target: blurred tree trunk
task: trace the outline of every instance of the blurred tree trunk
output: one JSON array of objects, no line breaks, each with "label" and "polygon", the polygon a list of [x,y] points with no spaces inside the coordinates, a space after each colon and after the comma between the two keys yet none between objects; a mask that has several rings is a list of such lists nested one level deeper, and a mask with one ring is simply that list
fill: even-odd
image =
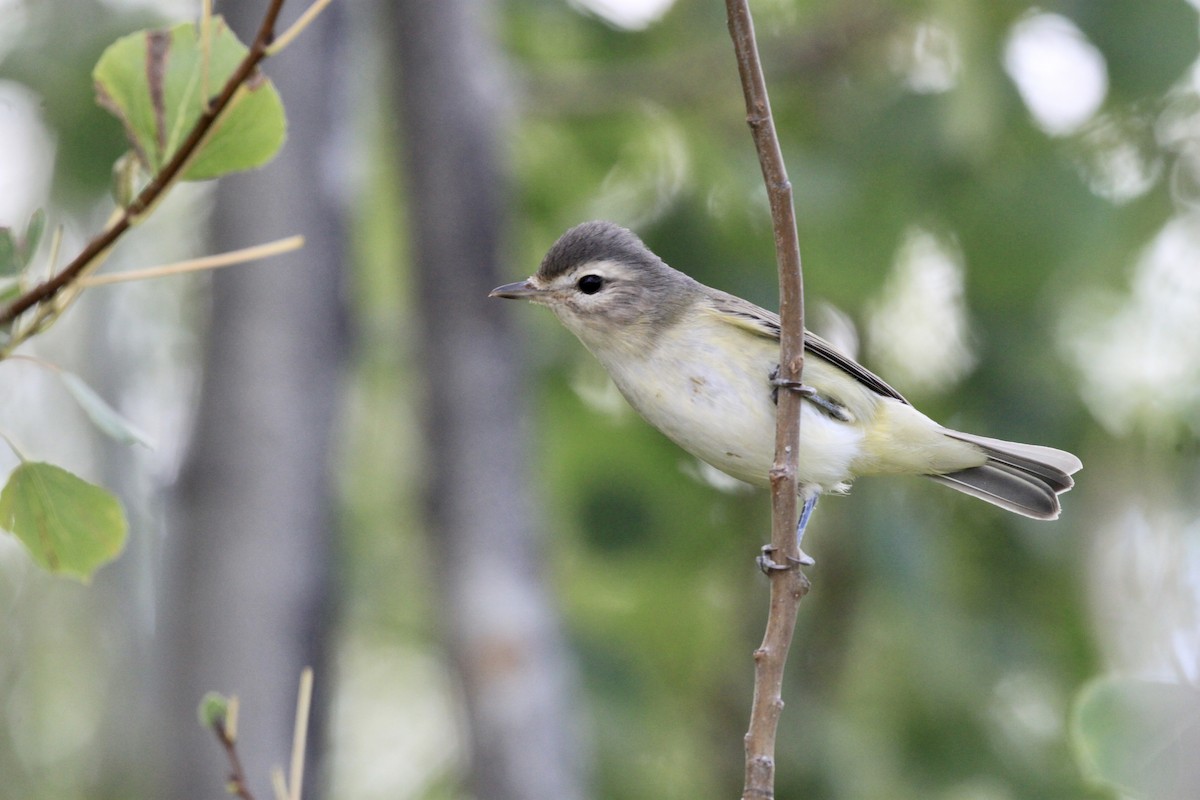
[{"label": "blurred tree trunk", "polygon": [[478,0],[404,0],[389,6],[399,77],[396,85],[402,117],[408,203],[417,275],[420,346],[428,388],[424,409],[429,481],[424,488],[429,529],[441,558],[438,586],[450,651],[464,688],[470,729],[471,780],[477,796],[495,800],[526,798],[565,800],[583,797],[585,775],[578,738],[573,669],[547,589],[542,581],[519,422],[522,416],[521,363],[503,305],[487,298],[488,290],[512,277],[500,266],[509,186],[500,155],[506,93],[501,62],[491,29],[490,6]]},{"label": "blurred tree trunk", "polygon": [[[343,193],[337,183],[347,115],[342,106],[344,12],[337,3],[266,68],[282,93],[289,119],[289,137],[278,159],[263,170],[225,178],[218,184],[212,247],[214,253],[300,232],[307,238],[303,250],[262,264],[231,268],[214,274],[204,377],[195,428],[178,487],[164,583],[162,632],[167,658],[162,684],[170,719],[165,742],[168,776],[163,798],[223,798],[227,764],[213,736],[198,727],[194,708],[207,689],[240,695],[239,749],[255,795],[269,798],[269,768],[287,763],[298,678],[303,665],[317,669],[317,709],[324,689],[333,684],[324,657],[332,615],[331,562],[335,530],[335,508],[330,459],[331,429],[338,406],[348,339],[342,287],[345,240]],[[253,36],[266,3],[228,3],[217,7],[246,41]],[[319,714],[310,736],[310,755],[322,743]],[[290,3],[281,30],[304,6]]]}]

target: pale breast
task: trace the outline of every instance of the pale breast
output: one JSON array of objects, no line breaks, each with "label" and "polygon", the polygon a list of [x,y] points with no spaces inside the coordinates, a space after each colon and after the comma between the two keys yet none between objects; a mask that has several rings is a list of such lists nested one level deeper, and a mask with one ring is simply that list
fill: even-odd
[{"label": "pale breast", "polygon": [[[735,478],[765,487],[774,456],[775,412],[769,377],[778,360],[778,348],[771,341],[748,334],[731,326],[717,324],[697,335],[665,337],[651,352],[634,355],[626,351],[620,358],[607,358],[597,353],[625,398],[649,422],[688,452]],[[802,439],[798,477],[801,484],[813,484],[829,491],[852,477],[848,467],[862,448],[862,430],[853,425],[833,418],[807,402],[802,407]]]}]

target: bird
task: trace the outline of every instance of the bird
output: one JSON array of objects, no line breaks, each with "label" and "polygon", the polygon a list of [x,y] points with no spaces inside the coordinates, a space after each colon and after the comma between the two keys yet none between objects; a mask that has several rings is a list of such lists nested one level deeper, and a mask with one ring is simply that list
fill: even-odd
[{"label": "bird", "polygon": [[[687,452],[728,475],[755,486],[767,487],[774,458],[780,328],[778,315],[734,295],[710,287],[667,265],[633,232],[610,221],[589,221],[570,228],[551,246],[532,277],[492,289],[490,297],[527,300],[549,308],[598,360],[626,400],[646,421]],[[1082,463],[1075,455],[1056,448],[1008,441],[947,429],[916,409],[901,393],[823,338],[805,330],[801,432],[796,475],[803,508],[797,533],[800,537],[817,500],[824,493],[844,493],[857,476],[907,474],[922,476],[1011,512],[1039,520],[1057,519],[1061,509],[1059,496],[1071,488]]]}]

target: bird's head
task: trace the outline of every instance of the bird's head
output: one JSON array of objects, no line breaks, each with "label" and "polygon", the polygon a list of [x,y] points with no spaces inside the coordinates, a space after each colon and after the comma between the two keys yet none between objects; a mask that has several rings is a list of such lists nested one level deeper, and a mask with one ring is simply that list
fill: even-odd
[{"label": "bird's head", "polygon": [[695,302],[703,287],[687,276],[669,267],[631,231],[610,222],[596,221],[577,225],[563,234],[545,255],[537,272],[527,280],[498,287],[489,296],[527,300],[549,307],[566,327],[574,333],[593,351],[633,340],[651,342]]}]

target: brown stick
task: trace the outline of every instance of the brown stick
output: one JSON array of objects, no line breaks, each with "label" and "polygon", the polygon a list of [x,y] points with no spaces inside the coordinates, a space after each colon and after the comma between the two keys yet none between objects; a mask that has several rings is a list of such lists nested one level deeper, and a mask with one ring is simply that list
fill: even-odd
[{"label": "brown stick", "polygon": [[239,754],[237,753],[236,741],[226,729],[224,720],[213,725],[213,730],[225,753],[229,764],[229,773],[227,777],[226,789],[229,794],[242,800],[255,800],[254,796],[249,788]]},{"label": "brown stick", "polygon": [[[783,705],[782,680],[800,603],[810,584],[797,565],[800,556],[795,535],[797,516],[797,457],[800,433],[800,392],[783,390],[778,396],[775,460],[770,475],[772,503],[772,548],[792,568],[770,571],[771,585],[769,616],[762,645],[755,652],[755,687],[749,729],[745,737],[745,779],[742,800],[774,798],[775,744],[778,724]],[[734,44],[747,110],[747,117],[761,166],[771,208],[780,286],[781,345],[779,379],[799,387],[804,362],[804,312],[802,270],[791,189],[774,125],[747,0],[726,0],[729,30]]]},{"label": "brown stick", "polygon": [[0,327],[9,326],[24,312],[55,297],[58,293],[80,277],[91,263],[104,255],[133,224],[137,217],[153,205],[176,180],[209,131],[233,98],[240,86],[251,79],[257,66],[266,56],[274,38],[275,25],[285,0],[270,0],[258,32],[246,55],[215,98],[206,107],[192,129],[171,158],[123,211],[114,223],[88,242],[82,251],[58,273],[15,299],[0,315]]}]

